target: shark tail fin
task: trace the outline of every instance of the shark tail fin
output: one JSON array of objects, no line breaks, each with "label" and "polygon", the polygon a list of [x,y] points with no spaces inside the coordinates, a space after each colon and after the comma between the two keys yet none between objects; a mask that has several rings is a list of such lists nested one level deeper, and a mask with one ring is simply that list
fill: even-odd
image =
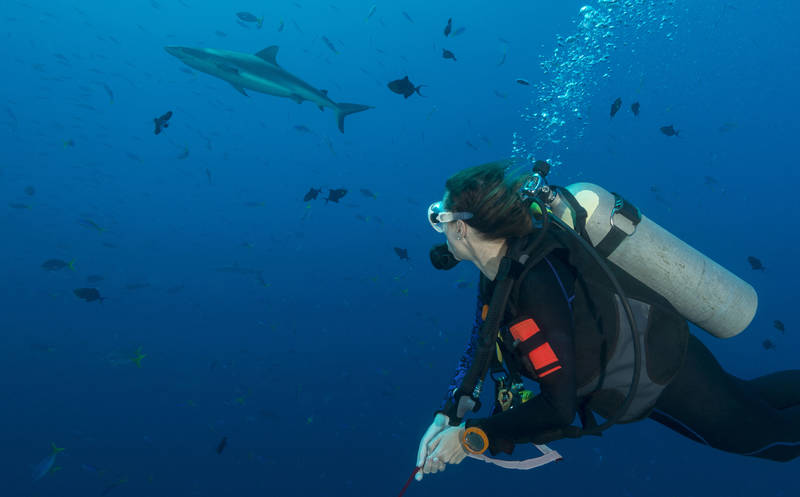
[{"label": "shark tail fin", "polygon": [[338,127],[340,132],[344,133],[344,118],[349,115],[355,113],[367,110],[373,108],[372,106],[358,104],[346,103],[338,103],[336,108],[337,110],[337,117]]}]

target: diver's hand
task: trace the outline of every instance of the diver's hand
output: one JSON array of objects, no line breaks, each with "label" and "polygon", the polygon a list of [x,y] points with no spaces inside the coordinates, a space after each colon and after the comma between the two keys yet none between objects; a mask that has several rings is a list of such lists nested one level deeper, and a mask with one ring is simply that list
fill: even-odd
[{"label": "diver's hand", "polygon": [[424,468],[428,453],[428,445],[435,437],[449,427],[449,417],[441,413],[437,413],[433,422],[429,427],[421,439],[418,451],[416,466],[422,468],[423,470],[418,471],[415,477],[417,481],[422,480]]},{"label": "diver's hand", "polygon": [[445,464],[459,464],[468,455],[466,449],[462,446],[462,441],[465,429],[465,422],[460,425],[455,427],[449,427],[438,434],[428,446],[429,452],[428,459],[432,461],[432,466],[438,466],[443,470]]}]

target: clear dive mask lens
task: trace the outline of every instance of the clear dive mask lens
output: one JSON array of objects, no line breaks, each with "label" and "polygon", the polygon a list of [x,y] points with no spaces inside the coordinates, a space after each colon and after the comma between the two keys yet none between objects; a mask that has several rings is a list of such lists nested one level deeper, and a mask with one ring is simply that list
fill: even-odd
[{"label": "clear dive mask lens", "polygon": [[469,219],[473,217],[473,213],[463,212],[451,212],[444,210],[441,200],[430,205],[428,209],[428,219],[431,226],[434,230],[440,233],[444,233],[444,223],[452,222],[452,221]]}]

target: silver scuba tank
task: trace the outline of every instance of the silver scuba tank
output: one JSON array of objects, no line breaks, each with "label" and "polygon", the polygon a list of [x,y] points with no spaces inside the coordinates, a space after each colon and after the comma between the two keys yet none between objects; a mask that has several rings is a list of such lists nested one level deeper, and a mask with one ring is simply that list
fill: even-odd
[{"label": "silver scuba tank", "polygon": [[[737,335],[749,325],[757,311],[758,299],[753,287],[681,240],[636,210],[635,219],[622,214],[623,199],[592,183],[576,183],[565,187],[587,213],[585,230],[594,248],[604,245],[606,258],[669,301],[685,318],[718,338],[727,338]],[[564,195],[557,194],[547,201],[551,212],[571,227],[575,227],[574,212]],[[607,241],[616,237],[616,242],[609,245]]]}]

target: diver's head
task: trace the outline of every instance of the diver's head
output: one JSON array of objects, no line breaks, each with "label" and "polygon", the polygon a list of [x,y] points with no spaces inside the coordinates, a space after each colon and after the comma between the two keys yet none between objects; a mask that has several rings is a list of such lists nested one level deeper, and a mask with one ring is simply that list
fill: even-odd
[{"label": "diver's head", "polygon": [[[448,179],[446,183],[446,192],[439,208],[445,213],[450,214],[438,226],[446,237],[449,250],[457,260],[471,260],[482,270],[488,259],[495,258],[499,250],[504,247],[507,239],[525,236],[532,230],[532,220],[527,208],[518,192],[522,184],[528,179],[526,175],[507,174],[506,170],[510,164],[508,161],[498,161],[469,168],[459,172]],[[464,213],[472,214],[467,217]]]}]

